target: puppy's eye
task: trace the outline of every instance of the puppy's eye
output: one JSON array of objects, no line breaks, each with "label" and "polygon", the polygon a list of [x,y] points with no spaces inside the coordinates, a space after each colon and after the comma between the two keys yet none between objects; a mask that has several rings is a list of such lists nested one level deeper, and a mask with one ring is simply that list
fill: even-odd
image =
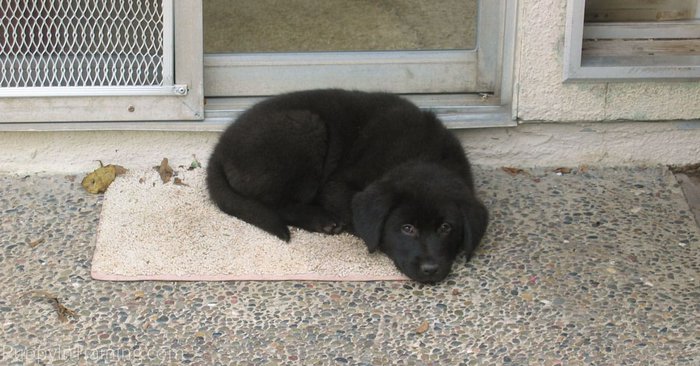
[{"label": "puppy's eye", "polygon": [[439,226],[438,231],[438,233],[445,235],[451,232],[452,226],[448,223],[443,223]]},{"label": "puppy's eye", "polygon": [[409,236],[416,236],[417,234],[417,229],[412,225],[408,224],[404,224],[401,228],[402,233]]}]

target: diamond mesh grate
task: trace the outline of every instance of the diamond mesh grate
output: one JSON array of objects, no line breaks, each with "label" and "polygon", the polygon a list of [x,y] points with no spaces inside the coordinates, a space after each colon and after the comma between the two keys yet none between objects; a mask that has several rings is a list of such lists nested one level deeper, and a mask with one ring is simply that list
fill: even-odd
[{"label": "diamond mesh grate", "polygon": [[0,87],[80,87],[103,86],[159,86],[163,84],[163,9],[162,0],[0,0]]}]

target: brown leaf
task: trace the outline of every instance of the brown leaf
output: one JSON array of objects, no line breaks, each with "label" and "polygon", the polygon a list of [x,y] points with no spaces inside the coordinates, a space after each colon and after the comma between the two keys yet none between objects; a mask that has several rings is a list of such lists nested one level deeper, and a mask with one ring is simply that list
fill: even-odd
[{"label": "brown leaf", "polygon": [[134,294],[134,300],[138,300],[144,298],[145,294],[144,291],[136,291]]},{"label": "brown leaf", "polygon": [[45,242],[45,239],[43,238],[39,238],[41,239],[34,240],[29,242],[28,245],[32,248],[34,248],[41,244]]},{"label": "brown leaf", "polygon": [[115,170],[115,174],[118,176],[126,173],[128,170],[122,166],[118,165],[111,165],[109,166],[113,166]]},{"label": "brown leaf", "polygon": [[423,321],[418,328],[415,329],[416,334],[422,334],[428,331],[429,327],[429,325],[428,321]]},{"label": "brown leaf", "polygon": [[185,183],[184,182],[182,179],[176,177],[174,180],[174,184],[176,185],[185,186],[189,187],[189,185]]},{"label": "brown leaf", "polygon": [[534,297],[533,296],[532,294],[528,292],[523,292],[525,293],[522,293],[521,297],[524,301],[531,302],[532,302]]},{"label": "brown leaf", "polygon": [[555,174],[556,173],[565,174],[570,174],[572,170],[571,168],[561,167],[559,168],[554,169]]},{"label": "brown leaf", "polygon": [[34,297],[40,297],[45,298],[52,302],[57,313],[59,320],[63,322],[67,321],[68,317],[75,318],[79,315],[74,311],[65,307],[65,306],[60,303],[58,297],[46,291],[34,291],[33,293]]},{"label": "brown leaf", "polygon": [[538,183],[540,182],[540,178],[534,176],[530,173],[529,172],[519,168],[509,167],[501,167],[502,170],[512,176],[516,176],[521,174],[526,176],[530,178],[533,182]]},{"label": "brown leaf", "polygon": [[156,167],[154,167],[158,172],[160,176],[163,183],[165,183],[169,182],[172,177],[174,173],[173,169],[170,166],[167,158],[163,158],[163,159],[160,165]]},{"label": "brown leaf", "polygon": [[519,168],[509,167],[502,167],[501,169],[505,172],[513,176],[524,173],[524,170]]}]

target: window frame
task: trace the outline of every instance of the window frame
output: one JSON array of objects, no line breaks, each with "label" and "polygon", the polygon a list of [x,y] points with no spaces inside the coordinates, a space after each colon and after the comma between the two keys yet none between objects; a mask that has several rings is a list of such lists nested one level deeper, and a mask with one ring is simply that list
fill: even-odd
[{"label": "window frame", "polygon": [[655,38],[664,39],[686,37],[694,37],[700,38],[700,22],[696,21],[588,23],[584,23],[585,0],[568,0],[565,38],[563,78],[565,82],[586,81],[623,81],[646,80],[690,80],[700,78],[700,56],[683,57],[679,56],[657,56],[653,59],[645,60],[640,56],[628,58],[607,56],[584,59],[582,50],[584,39],[636,39]]},{"label": "window frame", "polygon": [[164,26],[173,27],[172,36],[164,31],[164,54],[165,62],[172,65],[174,74],[165,72],[164,83],[172,84],[171,87],[93,87],[27,88],[36,90],[16,90],[21,88],[5,88],[7,92],[0,96],[0,130],[79,130],[130,129],[139,124],[148,124],[152,121],[177,120],[202,120],[204,116],[202,76],[202,66],[201,17],[192,17],[191,14],[201,14],[201,0],[166,0],[164,8]]},{"label": "window frame", "polygon": [[[164,96],[146,96],[15,98],[0,98],[0,119],[7,123],[0,123],[0,131],[185,131],[218,132],[223,130],[246,109],[262,98],[258,97],[214,98],[204,96],[202,24],[202,3],[197,0],[173,0],[175,7],[175,82],[187,84],[189,89],[187,95],[178,97]],[[447,127],[456,129],[467,128],[516,126],[517,122],[512,108],[513,84],[518,0],[483,0],[498,4],[480,15],[488,19],[499,19],[492,24],[492,34],[498,46],[491,48],[491,52],[483,52],[481,65],[497,64],[491,70],[492,76],[489,82],[493,87],[494,93],[403,95],[424,109],[434,111]],[[30,122],[26,119],[8,118],[8,113],[33,116]],[[134,112],[128,112],[128,106],[134,106]],[[173,113],[180,114],[173,119]]]},{"label": "window frame", "polygon": [[[347,52],[329,53],[287,54],[272,55],[268,54],[205,55],[205,95],[207,99],[207,122],[226,125],[231,122],[243,111],[263,98],[257,97],[219,97],[231,93],[214,87],[211,80],[223,81],[229,85],[236,82],[236,74],[247,86],[254,81],[260,83],[261,78],[256,72],[267,66],[280,67],[278,78],[285,79],[284,75],[290,75],[293,82],[284,85],[291,90],[298,89],[298,84],[308,88],[310,82],[294,78],[294,69],[288,69],[289,64],[298,65],[315,62],[314,72],[326,73],[337,72],[336,65],[344,63],[363,63],[369,66],[401,65],[396,72],[402,72],[413,63],[439,63],[443,61],[458,63],[460,58],[475,63],[478,75],[469,82],[477,88],[471,93],[417,93],[409,88],[395,89],[373,85],[349,85],[371,91],[373,86],[380,90],[396,92],[415,102],[421,108],[434,111],[449,128],[505,127],[517,125],[511,106],[516,27],[517,21],[517,0],[480,0],[479,5],[479,18],[476,47],[478,51],[412,51],[403,52],[408,58],[403,60],[399,52],[365,52],[355,53],[365,58],[349,57]],[[242,94],[264,94],[277,92],[265,87],[256,92],[250,92],[244,87],[238,91]],[[237,65],[242,68],[227,75],[223,70]],[[255,62],[268,63],[261,66]]]}]

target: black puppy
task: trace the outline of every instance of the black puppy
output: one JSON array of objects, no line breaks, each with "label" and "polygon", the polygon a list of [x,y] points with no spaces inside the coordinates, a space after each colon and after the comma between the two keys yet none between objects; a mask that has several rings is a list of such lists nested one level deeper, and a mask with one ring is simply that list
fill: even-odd
[{"label": "black puppy", "polygon": [[371,252],[379,249],[388,255],[402,272],[416,281],[433,282],[444,280],[461,248],[469,256],[482,238],[488,222],[487,210],[475,196],[470,166],[459,142],[431,112],[424,112],[408,101],[392,94],[329,89],[289,93],[260,102],[241,115],[222,135],[209,161],[207,169],[207,184],[211,198],[221,210],[259,227],[287,242],[290,238],[289,225],[312,231],[334,234],[345,230],[362,237]]}]

